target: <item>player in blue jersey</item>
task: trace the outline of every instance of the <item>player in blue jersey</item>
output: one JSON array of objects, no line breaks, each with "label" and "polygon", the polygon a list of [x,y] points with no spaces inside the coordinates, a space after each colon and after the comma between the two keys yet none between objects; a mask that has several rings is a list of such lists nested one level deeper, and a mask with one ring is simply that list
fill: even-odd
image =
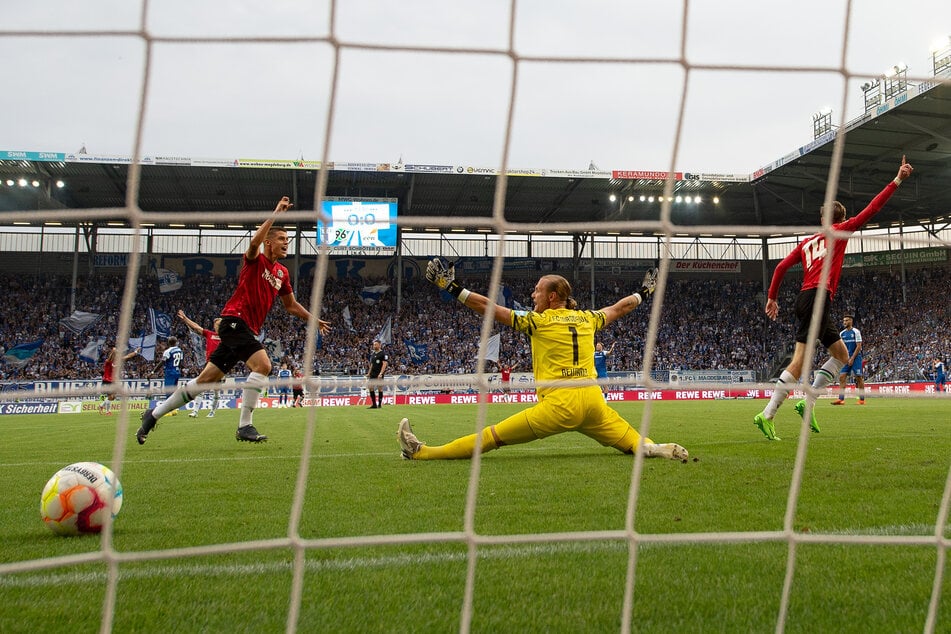
[{"label": "player in blue jersey", "polygon": [[[164,387],[163,398],[167,398],[171,394],[177,389],[178,382],[181,376],[181,368],[184,357],[184,353],[178,345],[178,341],[176,337],[172,336],[167,339],[167,346],[155,370],[161,367],[164,372]],[[171,412],[172,416],[177,415],[177,408]]]},{"label": "player in blue jersey", "polygon": [[945,365],[943,361],[936,357],[933,361],[934,380],[936,392],[940,393],[944,391],[946,382]]},{"label": "player in blue jersey", "polygon": [[[291,393],[291,387],[290,383],[286,383],[278,388],[279,400],[279,407],[288,407],[292,405],[288,401],[288,397]],[[278,379],[287,380],[292,378],[292,371],[288,368],[287,363],[282,363],[277,375]]]},{"label": "player in blue jersey", "polygon": [[850,373],[854,378],[858,396],[857,405],[865,405],[865,398],[863,364],[863,345],[861,331],[854,327],[854,315],[847,314],[842,317],[844,329],[840,333],[840,338],[846,346],[849,355],[846,363],[840,371],[839,376],[840,391],[838,399],[833,401],[832,405],[843,405],[845,401],[845,391]]},{"label": "player in blue jersey", "polygon": [[[611,348],[606,351],[602,342],[596,344],[594,355],[594,364],[598,380],[607,378],[607,357],[613,353],[614,346],[616,342],[612,344]],[[608,386],[605,384],[601,384],[602,393],[606,395],[608,391]]]}]

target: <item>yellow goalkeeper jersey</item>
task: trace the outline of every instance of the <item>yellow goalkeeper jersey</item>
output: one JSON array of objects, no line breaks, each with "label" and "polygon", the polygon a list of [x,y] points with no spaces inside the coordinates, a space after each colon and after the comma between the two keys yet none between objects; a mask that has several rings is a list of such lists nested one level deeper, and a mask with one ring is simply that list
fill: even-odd
[{"label": "yellow goalkeeper jersey", "polygon": [[[518,331],[527,334],[531,340],[533,371],[536,382],[568,380],[591,380],[597,377],[594,362],[594,334],[605,326],[605,315],[601,311],[562,309],[547,309],[542,313],[527,311],[512,311],[512,327]],[[538,395],[544,395],[557,387],[552,386],[537,389]]]}]

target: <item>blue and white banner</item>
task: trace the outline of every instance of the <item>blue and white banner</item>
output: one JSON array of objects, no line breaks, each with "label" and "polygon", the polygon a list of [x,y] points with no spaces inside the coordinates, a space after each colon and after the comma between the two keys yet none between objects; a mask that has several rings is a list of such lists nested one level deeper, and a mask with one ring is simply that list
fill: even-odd
[{"label": "blue and white banner", "polygon": [[203,368],[206,362],[205,341],[204,336],[198,334],[193,331],[189,330],[189,339],[190,347],[193,353],[193,357],[197,368]]},{"label": "blue and white banner", "polygon": [[496,298],[496,304],[509,308],[513,308],[513,292],[511,288],[503,284],[499,288]]},{"label": "blue and white banner", "polygon": [[98,363],[102,349],[106,341],[106,336],[100,336],[89,340],[85,347],[80,351],[79,356],[80,360],[89,363],[94,364]]},{"label": "blue and white banner", "polygon": [[163,339],[167,339],[171,335],[172,319],[169,315],[152,308],[148,308],[149,317],[153,333]]},{"label": "blue and white banner", "polygon": [[139,349],[142,357],[148,361],[155,361],[156,343],[157,338],[155,332],[149,335],[144,335],[137,338],[130,338],[128,344],[131,350]]},{"label": "blue and white banner", "polygon": [[26,365],[31,357],[35,355],[45,340],[40,339],[29,343],[18,344],[6,351],[3,358],[6,364],[15,368],[21,368]]},{"label": "blue and white banner", "polygon": [[351,332],[357,332],[353,325],[352,318],[348,304],[342,311],[342,316],[345,324]]},{"label": "blue and white banner", "polygon": [[263,342],[265,348],[271,361],[277,363],[281,362],[284,356],[284,351],[281,341],[267,337]]},{"label": "blue and white banner", "polygon": [[42,401],[40,402],[21,403],[11,402],[4,402],[0,403],[0,415],[38,414],[54,414],[58,412],[59,404],[55,401]]},{"label": "blue and white banner", "polygon": [[420,344],[410,339],[404,339],[404,342],[407,347],[408,353],[412,362],[417,363],[424,363],[429,360],[428,349],[428,344]]},{"label": "blue and white banner", "polygon": [[101,315],[99,314],[75,310],[70,316],[59,321],[60,325],[75,334],[80,334],[96,323],[100,319]]},{"label": "blue and white banner", "polygon": [[368,286],[361,289],[360,296],[363,302],[368,305],[374,305],[380,301],[384,293],[390,289],[390,285],[376,285],[374,286]]},{"label": "blue and white banner", "polygon": [[384,345],[392,343],[392,317],[388,317],[385,324],[378,334],[375,339],[379,341]]},{"label": "blue and white banner", "polygon": [[160,268],[155,269],[158,280],[159,288],[160,293],[166,293],[178,290],[182,287],[182,280],[176,272],[168,269]]},{"label": "blue and white banner", "polygon": [[498,363],[500,350],[500,334],[498,333],[490,337],[487,342],[485,360]]}]

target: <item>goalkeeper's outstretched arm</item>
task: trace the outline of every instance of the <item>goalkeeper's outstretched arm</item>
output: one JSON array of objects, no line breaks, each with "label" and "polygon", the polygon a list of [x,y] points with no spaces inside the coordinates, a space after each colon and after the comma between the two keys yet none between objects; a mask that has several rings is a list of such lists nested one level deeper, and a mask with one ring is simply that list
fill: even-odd
[{"label": "goalkeeper's outstretched arm", "polygon": [[[486,296],[464,289],[454,278],[454,265],[446,266],[441,259],[437,258],[430,261],[427,266],[426,275],[427,280],[454,297],[464,305],[483,315],[486,313],[491,302]],[[511,309],[495,303],[493,318],[499,323],[511,326]]]},{"label": "goalkeeper's outstretched arm", "polygon": [[658,270],[655,268],[650,270],[646,273],[640,289],[632,294],[625,297],[613,305],[601,309],[605,316],[605,325],[606,325],[630,313],[647,299],[654,291],[658,274]]}]

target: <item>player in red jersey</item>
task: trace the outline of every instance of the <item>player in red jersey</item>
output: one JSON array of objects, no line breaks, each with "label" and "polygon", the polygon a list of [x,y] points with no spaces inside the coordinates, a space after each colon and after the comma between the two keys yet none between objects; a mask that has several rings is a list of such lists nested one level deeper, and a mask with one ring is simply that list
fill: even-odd
[{"label": "player in red jersey", "polygon": [[[112,402],[116,396],[115,391],[109,391],[107,386],[114,383],[114,366],[117,355],[117,348],[112,347],[104,363],[102,378],[101,383],[106,392],[102,402],[98,407],[99,413],[105,415],[111,415],[111,410]],[[123,361],[128,361],[140,354],[141,349],[137,349],[123,356]]]},{"label": "player in red jersey", "polygon": [[[186,325],[190,330],[203,337],[204,343],[206,362],[210,360],[212,354],[219,344],[221,340],[218,331],[221,322],[221,318],[216,318],[213,322],[213,330],[204,328],[192,320],[181,309],[177,311],[177,315]],[[210,410],[207,417],[214,417],[218,404],[217,391],[213,389],[210,393]],[[201,408],[201,403],[198,402],[193,410],[189,413],[189,417],[197,417],[198,412]]]},{"label": "player in red jersey", "polygon": [[512,364],[507,363],[503,364],[497,361],[498,368],[500,375],[500,391],[504,393],[509,391],[511,383],[511,373],[518,367],[518,363]]},{"label": "player in red jersey", "polygon": [[[255,232],[245,253],[236,289],[222,310],[219,328],[220,343],[199,375],[178,388],[171,396],[153,409],[143,413],[141,426],[136,434],[138,443],[142,445],[160,417],[190,402],[210,385],[219,382],[241,360],[250,370],[242,395],[242,404],[236,437],[239,441],[264,442],[268,437],[258,433],[252,423],[252,415],[261,392],[266,388],[272,362],[257,337],[275,298],[279,296],[287,312],[303,320],[310,320],[311,314],[294,296],[288,269],[278,262],[287,255],[289,242],[287,230],[272,226],[277,217],[293,205],[285,195],[278,203],[273,213]],[[320,333],[329,334],[330,323],[317,319]]]},{"label": "player in red jersey", "polygon": [[[834,296],[840,279],[848,238],[833,238],[831,253],[827,246],[825,233],[820,232],[804,239],[776,266],[769,289],[764,313],[775,321],[779,310],[777,298],[781,283],[787,270],[798,262],[802,263],[804,273],[802,286],[794,307],[798,323],[795,347],[792,360],[782,373],[770,400],[764,411],[754,417],[754,423],[769,440],[777,440],[773,419],[781,404],[800,379],[807,349],[808,334],[818,293],[825,292],[819,327],[818,338],[830,354],[830,358],[816,371],[812,387],[818,390],[830,384],[848,360],[849,353],[830,314],[830,303]],[[912,174],[913,168],[903,156],[897,176],[876,196],[862,212],[846,221],[846,208],[838,201],[833,202],[831,229],[838,232],[854,232],[866,224],[884,205],[902,182]],[[803,417],[809,410],[812,432],[820,432],[813,408],[817,396],[810,392],[806,399],[798,401],[794,409]],[[826,288],[822,289],[823,268],[827,257],[831,257]]]}]

